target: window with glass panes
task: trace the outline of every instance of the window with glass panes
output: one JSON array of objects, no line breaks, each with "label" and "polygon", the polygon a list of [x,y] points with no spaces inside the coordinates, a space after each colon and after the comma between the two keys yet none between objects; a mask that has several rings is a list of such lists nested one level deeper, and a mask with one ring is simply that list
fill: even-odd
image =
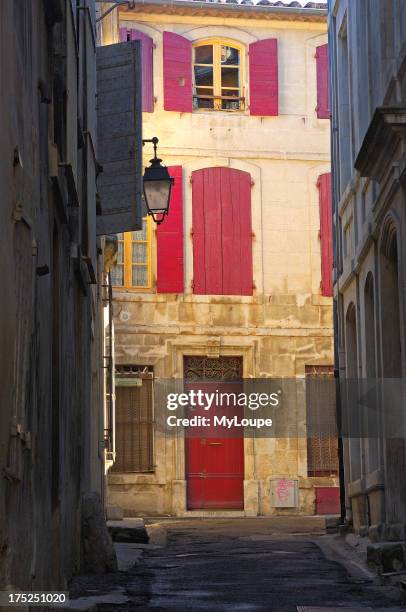
[{"label": "window with glass panes", "polygon": [[122,287],[138,289],[147,289],[151,287],[151,221],[150,217],[143,218],[143,225],[142,230],[118,234],[118,250],[117,263],[112,270],[111,275],[112,285],[118,287]]},{"label": "window with glass panes", "polygon": [[225,42],[217,41],[215,42],[204,42],[196,44],[193,49],[194,75],[194,95],[193,100],[195,109],[227,110],[232,111],[244,109],[242,69],[243,54],[242,49]]}]

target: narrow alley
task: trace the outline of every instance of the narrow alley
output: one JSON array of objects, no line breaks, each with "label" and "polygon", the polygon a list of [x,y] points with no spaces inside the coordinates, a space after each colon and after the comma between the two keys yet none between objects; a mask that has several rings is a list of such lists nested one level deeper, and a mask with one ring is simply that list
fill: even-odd
[{"label": "narrow alley", "polygon": [[[343,608],[347,610],[400,610],[399,591],[392,588],[379,586],[363,565],[350,550],[344,552],[335,546],[335,536],[323,535],[320,522],[307,520],[296,522],[301,533],[292,533],[292,522],[288,520],[277,522],[271,519],[202,519],[187,518],[183,519],[149,519],[146,525],[150,540],[148,544],[117,544],[118,554],[122,564],[127,557],[127,570],[108,576],[96,576],[74,582],[71,596],[80,598],[71,601],[71,609],[88,610],[91,603],[96,604],[96,610],[119,610],[123,612],[136,609],[175,610],[214,610],[229,611],[267,610],[281,612],[328,610]],[[93,599],[91,594],[97,591],[97,596]]]},{"label": "narrow alley", "polygon": [[0,193],[2,285],[0,335],[0,610],[86,612],[139,611],[400,612],[406,603],[406,0],[0,0]]}]

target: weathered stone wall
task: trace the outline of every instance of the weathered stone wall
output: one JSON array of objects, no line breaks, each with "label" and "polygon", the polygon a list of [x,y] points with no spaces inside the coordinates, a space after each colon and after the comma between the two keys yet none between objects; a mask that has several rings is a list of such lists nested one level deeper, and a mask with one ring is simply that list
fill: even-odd
[{"label": "weathered stone wall", "polygon": [[[103,490],[103,452],[100,446],[103,434],[101,385],[101,294],[92,284],[78,247],[88,256],[98,279],[102,261],[96,255],[95,216],[96,212],[95,187],[90,182],[95,163],[92,157],[85,161],[78,139],[78,125],[91,131],[95,113],[94,92],[88,79],[95,64],[94,53],[81,49],[82,62],[77,61],[75,35],[83,42],[87,19],[85,11],[78,17],[71,2],[16,2],[6,0],[0,3],[0,55],[1,193],[0,214],[3,285],[0,319],[0,355],[3,380],[0,391],[0,587],[27,590],[62,590],[81,563],[81,497],[83,492]],[[67,207],[67,196],[73,204],[72,184],[67,185],[64,170],[59,169],[59,190],[54,188],[59,162],[71,163],[73,181],[80,198],[80,208]],[[94,20],[94,3],[88,0],[90,15]],[[78,78],[83,96],[78,102]],[[85,112],[83,104],[85,97],[90,105]]]},{"label": "weathered stone wall", "polygon": [[[332,77],[333,147],[333,201],[335,244],[336,307],[338,316],[337,337],[337,357],[341,378],[404,378],[406,347],[405,331],[406,305],[404,294],[405,276],[405,235],[406,231],[403,159],[405,142],[396,131],[391,119],[380,117],[376,109],[396,107],[402,117],[406,108],[405,50],[406,34],[406,5],[396,0],[379,3],[368,1],[362,3],[336,0],[332,4],[329,17],[330,41],[330,65]],[[374,539],[395,539],[403,537],[403,526],[406,522],[406,498],[404,466],[405,446],[404,438],[398,441],[385,440],[380,425],[381,434],[372,438],[345,440],[345,469],[347,517],[356,531],[369,532]],[[389,261],[394,254],[397,278],[394,292],[385,282],[390,275]],[[379,407],[383,416],[391,404],[380,397]],[[399,423],[399,432],[404,432],[404,424]],[[355,313],[355,319],[350,321],[350,312]],[[373,409],[369,417],[374,420]]]},{"label": "weathered stone wall", "polygon": [[[181,378],[183,374],[183,355],[207,355],[209,350],[222,355],[243,355],[244,377],[304,377],[305,365],[329,365],[333,364],[332,300],[320,295],[321,266],[320,262],[318,176],[329,170],[329,121],[316,119],[316,76],[315,47],[327,41],[326,24],[250,19],[166,15],[163,9],[152,15],[137,10],[137,14],[121,13],[121,24],[146,32],[154,38],[154,94],[157,99],[154,113],[143,113],[143,132],[146,137],[159,136],[159,152],[167,165],[183,165],[185,290],[183,295],[157,295],[154,288],[148,293],[115,290],[116,363],[153,365],[157,378]],[[164,30],[174,31],[195,40],[216,36],[236,40],[246,45],[260,38],[278,37],[280,112],[278,117],[252,117],[245,113],[197,112],[183,114],[163,111],[162,70],[162,34]],[[255,285],[253,297],[223,296],[198,296],[192,294],[193,262],[191,229],[192,193],[190,178],[194,170],[214,166],[227,166],[250,172],[252,179],[253,278]],[[166,438],[155,432],[155,474],[109,474],[109,499],[112,504],[121,506],[126,514],[183,514],[185,509],[184,440]],[[314,513],[314,483],[336,484],[335,479],[308,479],[306,438],[245,440],[245,512],[252,515],[273,513],[270,502],[270,478],[276,476],[298,477],[300,482],[300,507],[285,512]],[[155,243],[153,239],[153,275],[155,279]],[[305,406],[302,401],[297,414],[304,415]]]},{"label": "weathered stone wall", "polygon": [[[292,303],[292,296],[278,296],[274,304],[265,303],[265,296],[258,296],[254,299],[225,297],[180,296],[145,295],[137,296],[116,292],[115,298],[116,363],[153,364],[156,378],[182,377],[183,355],[206,355],[209,346],[221,355],[243,355],[245,377],[271,378],[304,376],[304,365],[329,365],[332,359],[331,314],[330,299],[312,295],[302,304]],[[255,507],[260,514],[272,514],[275,510],[270,507],[270,478],[277,476],[300,477],[300,512],[314,514],[314,484],[334,484],[330,478],[307,479],[307,453],[306,438],[300,438],[245,440],[245,480],[255,482]],[[183,462],[183,449],[171,438],[166,440],[161,432],[157,432],[155,439],[156,474],[151,475],[109,474],[109,500],[114,505],[120,505],[127,514],[168,514],[174,512],[174,492],[173,481],[181,481],[184,477],[178,461]],[[294,412],[291,417],[295,425],[306,416],[304,401],[298,405],[300,417]]]}]

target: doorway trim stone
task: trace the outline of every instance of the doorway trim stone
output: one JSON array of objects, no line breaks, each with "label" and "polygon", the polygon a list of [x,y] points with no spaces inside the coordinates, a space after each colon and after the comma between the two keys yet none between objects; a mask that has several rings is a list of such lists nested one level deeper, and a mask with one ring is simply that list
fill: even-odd
[{"label": "doorway trim stone", "polygon": [[[183,356],[197,355],[204,355],[209,357],[228,356],[241,356],[243,360],[243,378],[253,378],[255,371],[255,359],[257,343],[254,339],[241,340],[237,343],[220,336],[207,335],[197,338],[184,338],[168,341],[168,351],[172,358],[172,366],[173,378],[183,378]],[[176,436],[174,448],[175,462],[175,478],[172,482],[172,511],[175,516],[214,516],[212,511],[187,511],[185,468],[185,446],[183,433],[179,432]],[[244,510],[236,513],[240,516],[257,516],[259,508],[259,485],[255,472],[255,440],[246,438],[244,442]],[[230,511],[220,512],[216,512],[215,516],[230,516]]]}]

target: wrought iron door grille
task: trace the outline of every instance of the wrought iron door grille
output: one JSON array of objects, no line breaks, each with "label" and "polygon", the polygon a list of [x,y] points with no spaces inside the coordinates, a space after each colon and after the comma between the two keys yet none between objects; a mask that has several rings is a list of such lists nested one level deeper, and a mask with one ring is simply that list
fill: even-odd
[{"label": "wrought iron door grille", "polygon": [[188,380],[197,380],[230,381],[242,379],[242,357],[225,356],[217,358],[212,358],[201,356],[184,356],[184,378]]}]

